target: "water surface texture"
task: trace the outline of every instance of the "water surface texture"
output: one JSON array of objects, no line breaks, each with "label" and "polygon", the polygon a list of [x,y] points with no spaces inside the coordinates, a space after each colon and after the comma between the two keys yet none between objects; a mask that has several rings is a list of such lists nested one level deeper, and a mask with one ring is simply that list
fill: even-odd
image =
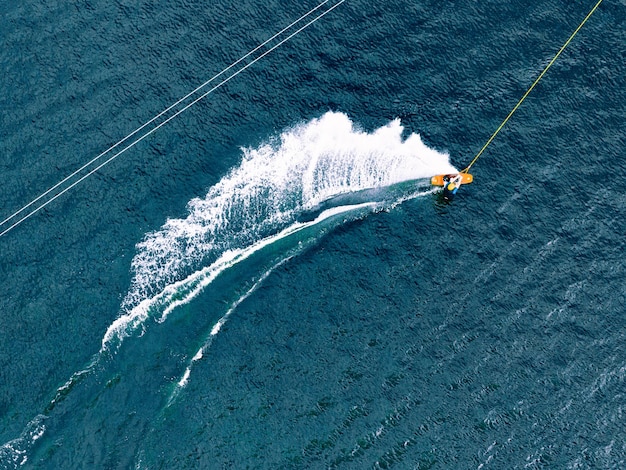
[{"label": "water surface texture", "polygon": [[[430,176],[467,165],[596,2],[592,1],[334,1],[268,2],[248,1],[24,1],[8,4],[0,18],[0,188],[0,219],[5,219],[69,175],[77,174],[28,209],[68,190],[0,238],[0,468],[83,468],[460,469],[626,468],[626,340],[624,255],[626,119],[626,2],[605,0],[472,169],[475,179],[449,204],[429,184]],[[166,113],[95,163],[82,167],[166,109]],[[78,179],[152,129],[156,130],[78,184]],[[167,108],[231,65],[236,64],[182,104]],[[180,114],[174,113],[227,78],[225,83]],[[312,13],[276,37],[272,37],[308,12]]]}]

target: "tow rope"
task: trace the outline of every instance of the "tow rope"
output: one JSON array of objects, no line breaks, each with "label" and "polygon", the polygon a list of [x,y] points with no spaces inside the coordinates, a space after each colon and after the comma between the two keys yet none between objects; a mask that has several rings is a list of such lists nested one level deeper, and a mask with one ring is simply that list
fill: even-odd
[{"label": "tow rope", "polygon": [[479,158],[501,130],[506,124],[511,117],[549,69],[587,21],[592,15],[602,2],[604,0],[599,0],[576,29],[567,40],[526,92],[511,111],[474,158],[471,162],[461,173],[467,173],[471,167]]}]

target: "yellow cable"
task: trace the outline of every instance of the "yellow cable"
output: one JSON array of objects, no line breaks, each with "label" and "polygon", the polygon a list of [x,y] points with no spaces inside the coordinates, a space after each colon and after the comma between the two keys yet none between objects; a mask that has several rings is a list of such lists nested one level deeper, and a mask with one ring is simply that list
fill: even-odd
[{"label": "yellow cable", "polygon": [[530,93],[548,70],[557,59],[563,51],[569,44],[578,32],[599,6],[603,0],[599,0],[596,4],[560,49],[538,77],[518,102],[512,110],[496,130],[478,153],[467,167],[461,173],[467,173],[471,167],[478,159],[515,112]]}]

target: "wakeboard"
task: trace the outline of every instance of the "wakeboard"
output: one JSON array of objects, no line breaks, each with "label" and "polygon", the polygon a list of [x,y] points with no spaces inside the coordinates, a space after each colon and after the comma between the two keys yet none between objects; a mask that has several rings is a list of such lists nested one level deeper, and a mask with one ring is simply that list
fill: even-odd
[{"label": "wakeboard", "polygon": [[[450,175],[436,175],[431,178],[431,184],[435,186],[444,186],[444,177],[454,178],[457,175],[452,174]],[[462,177],[461,184],[468,184],[473,182],[473,175],[466,173],[461,173]]]}]

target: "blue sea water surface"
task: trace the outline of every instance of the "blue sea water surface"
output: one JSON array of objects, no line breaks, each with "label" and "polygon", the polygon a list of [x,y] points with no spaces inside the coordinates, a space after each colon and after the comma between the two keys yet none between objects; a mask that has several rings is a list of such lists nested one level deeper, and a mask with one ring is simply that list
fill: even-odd
[{"label": "blue sea water surface", "polygon": [[[311,16],[251,54],[209,87],[250,63],[247,68],[0,238],[0,468],[623,468],[626,464],[624,413],[625,352],[624,157],[626,2],[605,0],[472,169],[475,179],[448,205],[428,184],[430,176],[467,165],[595,3],[554,0],[511,2],[309,2],[94,1],[21,2],[8,5],[0,19],[1,50],[0,176],[2,221],[313,8]],[[327,10],[324,16],[263,57],[270,48]],[[93,164],[59,189],[86,174]]]}]

